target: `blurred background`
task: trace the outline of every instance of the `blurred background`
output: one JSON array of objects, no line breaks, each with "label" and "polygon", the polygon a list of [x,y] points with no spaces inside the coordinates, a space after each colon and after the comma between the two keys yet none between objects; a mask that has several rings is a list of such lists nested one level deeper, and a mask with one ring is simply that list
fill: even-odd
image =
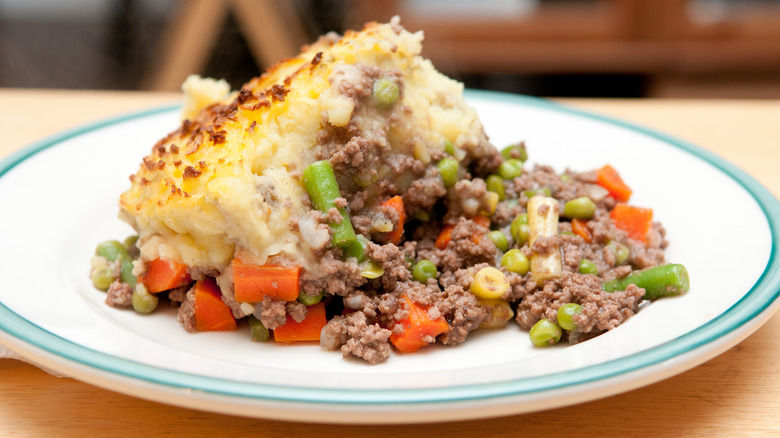
[{"label": "blurred background", "polygon": [[236,88],[277,60],[295,54],[300,46],[324,33],[360,27],[368,20],[385,21],[397,13],[406,29],[425,31],[424,53],[442,71],[470,87],[552,97],[688,97],[711,98],[780,98],[780,0],[289,0],[0,0],[0,87],[135,90],[176,90],[189,72],[226,79]]}]

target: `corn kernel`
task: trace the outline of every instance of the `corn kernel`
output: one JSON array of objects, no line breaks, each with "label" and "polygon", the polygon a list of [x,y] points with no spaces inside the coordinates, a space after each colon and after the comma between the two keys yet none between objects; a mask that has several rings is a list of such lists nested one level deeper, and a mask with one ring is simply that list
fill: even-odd
[{"label": "corn kernel", "polygon": [[471,293],[480,298],[492,299],[499,298],[509,289],[509,282],[503,272],[493,267],[486,267],[478,271],[471,284],[470,289]]}]

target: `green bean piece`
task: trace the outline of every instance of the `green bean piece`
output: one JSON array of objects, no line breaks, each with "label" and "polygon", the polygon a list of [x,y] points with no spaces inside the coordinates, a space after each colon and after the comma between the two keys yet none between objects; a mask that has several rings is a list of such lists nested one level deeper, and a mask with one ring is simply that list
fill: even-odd
[{"label": "green bean piece", "polygon": [[612,252],[615,258],[617,265],[622,265],[627,263],[630,255],[630,249],[625,244],[615,241],[610,241],[604,248]]},{"label": "green bean piece", "polygon": [[136,288],[133,292],[131,298],[131,303],[133,308],[137,313],[144,314],[152,313],[158,307],[159,298],[153,294],[146,291],[145,288]]},{"label": "green bean piece", "polygon": [[398,99],[400,95],[400,90],[398,84],[390,78],[383,77],[375,80],[372,91],[374,99],[379,107],[386,108],[394,104]]},{"label": "green bean piece", "polygon": [[356,237],[356,241],[353,245],[343,248],[345,258],[353,257],[356,258],[358,263],[362,263],[367,259],[367,255],[365,253],[365,249],[368,244],[368,240],[363,234],[357,234]]},{"label": "green bean piece", "polygon": [[528,224],[528,217],[527,213],[522,213],[524,214],[520,214],[513,219],[510,225],[510,231],[514,240],[518,247],[522,247],[528,240],[530,231]]},{"label": "green bean piece", "polygon": [[424,259],[417,262],[412,269],[412,275],[413,279],[425,285],[430,278],[436,278],[438,272],[437,268],[434,263],[426,259]]},{"label": "green bean piece", "polygon": [[[329,209],[335,207],[335,200],[341,197],[340,191],[331,164],[326,159],[312,163],[303,170],[303,181],[305,188],[311,199],[313,206],[318,210],[326,214]],[[354,245],[357,239],[349,217],[345,209],[342,207],[337,209],[342,217],[342,221],[329,224],[334,231],[333,238],[333,244],[342,248],[346,248]]]},{"label": "green bean piece", "polygon": [[103,242],[100,242],[96,248],[95,254],[104,258],[111,262],[113,262],[119,259],[129,259],[130,257],[124,245],[120,242],[116,240],[108,240]]},{"label": "green bean piece", "polygon": [[248,319],[250,330],[251,337],[252,341],[257,342],[263,342],[267,341],[270,337],[270,331],[264,326],[260,320],[253,315],[249,315]]},{"label": "green bean piece", "polygon": [[497,171],[500,176],[504,179],[509,180],[522,175],[523,169],[523,162],[517,159],[508,159],[503,162],[499,167]]},{"label": "green bean piece", "polygon": [[603,289],[608,292],[612,292],[620,290],[625,290],[630,283],[645,289],[645,293],[644,298],[650,300],[668,296],[679,295],[689,290],[690,279],[687,269],[682,264],[664,264],[640,271],[636,271],[623,278],[608,281],[603,284]]},{"label": "green bean piece", "polygon": [[530,269],[530,262],[524,253],[517,249],[511,249],[504,254],[501,259],[501,266],[505,268],[508,271],[516,273],[524,276]]},{"label": "green bean piece", "polygon": [[562,330],[557,324],[547,319],[541,319],[529,330],[529,337],[533,345],[539,347],[543,347],[556,344],[560,339],[562,335]]},{"label": "green bean piece", "polygon": [[485,183],[486,181],[487,190],[498,194],[499,198],[499,201],[503,201],[506,197],[505,188],[502,177],[496,174],[492,174],[486,178]]},{"label": "green bean piece", "polygon": [[451,157],[445,157],[437,163],[437,169],[443,182],[446,187],[452,187],[456,183],[458,179],[458,175],[459,165],[457,160]]},{"label": "green bean piece", "polygon": [[516,159],[522,162],[527,161],[528,157],[527,151],[524,145],[519,144],[517,145],[512,145],[508,146],[501,151],[501,155],[502,155],[504,159]]},{"label": "green bean piece", "polygon": [[498,230],[493,230],[488,233],[487,237],[495,244],[495,246],[502,252],[506,252],[508,247],[508,240],[506,236],[502,231]]},{"label": "green bean piece", "polygon": [[566,174],[561,174],[560,177],[561,181],[566,182],[570,182],[572,181],[572,177],[570,175]]},{"label": "green bean piece", "polygon": [[310,295],[301,290],[298,296],[297,301],[307,306],[310,306],[316,304],[322,300],[324,294],[321,292],[315,295]]},{"label": "green bean piece", "polygon": [[598,275],[598,268],[595,263],[590,260],[586,259],[581,259],[578,266],[578,272],[581,274],[587,274]]},{"label": "green bean piece", "polygon": [[446,139],[444,141],[444,145],[443,149],[445,153],[449,154],[450,156],[454,156],[455,154],[455,149],[454,145],[450,140]]},{"label": "green bean piece", "polygon": [[576,218],[579,219],[587,220],[592,218],[596,210],[596,204],[588,197],[585,196],[573,199],[565,203],[563,210],[563,216],[572,219]]},{"label": "green bean piece", "polygon": [[133,262],[127,258],[122,261],[120,272],[120,277],[123,282],[129,285],[133,288],[135,288],[137,281],[136,276],[132,274],[133,268]]},{"label": "green bean piece", "polygon": [[106,265],[107,266],[102,266],[95,269],[91,272],[91,279],[95,288],[103,291],[107,291],[112,283],[115,281],[114,270],[110,266]]},{"label": "green bean piece", "polygon": [[575,314],[580,314],[582,311],[582,306],[576,303],[568,303],[561,305],[557,312],[557,322],[561,329],[570,331],[578,329],[578,327],[571,317]]}]

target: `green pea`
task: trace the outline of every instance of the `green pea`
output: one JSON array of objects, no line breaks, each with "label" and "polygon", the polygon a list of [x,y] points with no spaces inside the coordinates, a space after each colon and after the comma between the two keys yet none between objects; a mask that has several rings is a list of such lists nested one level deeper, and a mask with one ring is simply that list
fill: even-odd
[{"label": "green pea", "polygon": [[430,212],[423,210],[417,210],[413,213],[413,217],[418,220],[425,222],[427,222],[430,220],[431,216]]},{"label": "green pea", "polygon": [[157,307],[159,301],[158,297],[148,292],[143,288],[136,288],[133,292],[131,298],[131,303],[133,308],[137,313],[146,314],[152,313]]},{"label": "green pea", "polygon": [[569,218],[574,218],[586,220],[592,218],[596,209],[596,204],[589,198],[585,196],[573,199],[565,203],[563,210],[563,216]]},{"label": "green pea", "polygon": [[131,235],[124,239],[123,243],[122,241],[124,247],[129,250],[131,247],[135,246],[136,243],[139,237],[136,235]]},{"label": "green pea", "polygon": [[582,274],[587,274],[598,275],[598,269],[594,262],[587,259],[581,259],[578,268],[578,272]]},{"label": "green pea", "polygon": [[444,152],[452,156],[456,155],[455,154],[455,149],[454,145],[450,140],[446,139],[444,141],[444,146],[443,148]]},{"label": "green pea", "polygon": [[493,230],[488,233],[488,237],[495,245],[501,252],[506,252],[508,245],[508,241],[506,235],[502,231],[498,230]]},{"label": "green pea", "polygon": [[114,273],[113,269],[109,266],[102,266],[91,271],[91,279],[94,285],[97,289],[105,291],[109,289],[110,285],[115,281]]},{"label": "green pea", "polygon": [[457,160],[450,157],[446,157],[441,160],[437,163],[437,168],[444,184],[447,187],[451,187],[456,183],[458,179],[458,175],[459,165]]},{"label": "green pea", "polygon": [[499,201],[503,201],[506,197],[504,184],[501,176],[493,174],[486,178],[486,182],[487,190],[493,192],[497,193],[499,197]]},{"label": "green pea", "polygon": [[96,248],[95,254],[104,258],[111,262],[115,261],[118,259],[128,259],[130,258],[124,245],[120,242],[116,240],[108,240],[98,244]]},{"label": "green pea", "polygon": [[570,182],[572,181],[572,177],[570,175],[566,174],[561,174],[560,177],[561,181],[566,182]]},{"label": "green pea", "polygon": [[528,215],[525,213],[519,215],[511,222],[510,227],[510,231],[515,242],[519,247],[523,246],[528,240],[530,231],[528,223]]},{"label": "green pea", "polygon": [[511,145],[505,148],[501,151],[501,155],[506,159],[516,159],[522,162],[527,161],[528,157],[527,151],[524,145]]},{"label": "green pea", "polygon": [[298,296],[297,301],[307,306],[310,306],[316,304],[322,300],[324,294],[321,292],[315,295],[311,295],[304,293],[306,292],[301,291]]},{"label": "green pea", "polygon": [[508,159],[503,162],[499,167],[497,171],[500,176],[504,179],[512,179],[521,175],[523,171],[523,162],[519,160],[515,159]]},{"label": "green pea", "polygon": [[616,260],[616,264],[621,265],[625,264],[628,260],[630,255],[630,250],[626,245],[619,242],[614,241],[610,241],[604,248],[612,252]]},{"label": "green pea", "polygon": [[529,337],[533,345],[538,347],[542,347],[556,344],[560,339],[562,335],[562,330],[557,324],[547,319],[541,319],[529,330]]},{"label": "green pea", "polygon": [[412,275],[413,279],[421,283],[426,284],[428,280],[432,278],[436,278],[438,271],[434,263],[428,260],[424,259],[415,264],[412,270]]},{"label": "green pea", "polygon": [[558,310],[557,315],[557,320],[558,324],[562,329],[571,331],[572,330],[576,330],[578,327],[571,317],[575,314],[578,314],[582,312],[582,306],[578,304],[574,303],[567,303],[562,305]]},{"label": "green pea", "polygon": [[507,270],[524,276],[529,270],[530,264],[528,259],[523,252],[517,249],[511,249],[504,254],[501,259],[501,266]]},{"label": "green pea", "polygon": [[263,342],[267,341],[270,337],[270,332],[262,323],[262,322],[253,315],[249,315],[248,319],[252,341],[257,342]]},{"label": "green pea", "polygon": [[398,84],[394,81],[388,78],[379,78],[374,82],[372,91],[374,99],[379,107],[385,108],[394,104],[398,99],[400,95],[400,90]]}]

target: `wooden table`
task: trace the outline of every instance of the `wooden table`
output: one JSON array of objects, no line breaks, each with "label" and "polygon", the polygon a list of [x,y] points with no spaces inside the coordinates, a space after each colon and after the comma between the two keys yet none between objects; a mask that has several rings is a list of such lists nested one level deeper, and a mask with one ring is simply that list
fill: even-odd
[{"label": "wooden table", "polygon": [[[293,423],[232,417],[169,406],[114,393],[67,378],[54,377],[39,369],[17,360],[0,360],[0,436],[47,437],[121,436],[126,434],[144,436],[301,436],[338,437],[395,436],[407,438],[421,436],[597,436],[606,435],[635,436],[780,436],[780,315],[775,316],[752,336],[724,354],[676,377],[630,392],[575,406],[524,415],[456,423],[397,426],[354,426]],[[780,101],[582,100],[566,100],[568,104],[653,127],[702,146],[731,161],[755,177],[780,198]],[[0,157],[61,130],[113,115],[177,102],[178,94],[66,91],[0,90]]]}]

